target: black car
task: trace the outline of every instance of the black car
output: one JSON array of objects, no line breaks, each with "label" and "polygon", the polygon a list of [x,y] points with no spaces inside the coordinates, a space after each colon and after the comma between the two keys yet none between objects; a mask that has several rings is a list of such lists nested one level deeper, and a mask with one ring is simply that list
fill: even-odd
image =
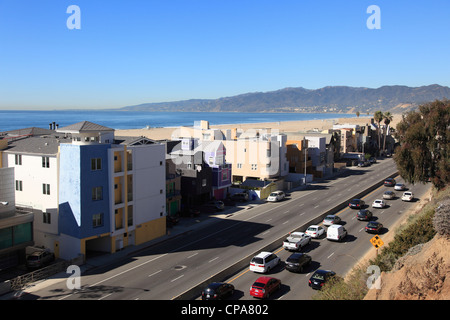
[{"label": "black car", "polygon": [[305,266],[310,265],[312,260],[311,256],[308,255],[303,253],[293,253],[286,261],[286,267],[285,267],[288,271],[295,272],[303,272]]},{"label": "black car", "polygon": [[369,233],[375,233],[379,234],[383,227],[383,226],[380,222],[372,221],[370,222],[369,222],[365,228],[365,231]]},{"label": "black car", "polygon": [[328,280],[336,275],[336,273],[332,271],[328,270],[321,270],[319,269],[313,274],[309,280],[309,286],[314,289],[318,290],[322,288],[322,287]]},{"label": "black car", "polygon": [[386,180],[385,178],[384,185],[385,186],[391,187],[395,186],[396,182],[395,179],[391,178],[387,178]]},{"label": "black car", "polygon": [[358,211],[356,217],[359,220],[369,221],[371,220],[373,216],[372,212],[367,209],[362,209]]},{"label": "black car", "polygon": [[365,206],[365,202],[363,200],[359,199],[354,199],[350,201],[349,206],[351,208],[355,208],[360,209],[364,207]]},{"label": "black car", "polygon": [[234,293],[235,288],[232,284],[220,282],[215,282],[210,284],[203,290],[201,294],[202,296],[202,300],[217,300],[232,296]]}]

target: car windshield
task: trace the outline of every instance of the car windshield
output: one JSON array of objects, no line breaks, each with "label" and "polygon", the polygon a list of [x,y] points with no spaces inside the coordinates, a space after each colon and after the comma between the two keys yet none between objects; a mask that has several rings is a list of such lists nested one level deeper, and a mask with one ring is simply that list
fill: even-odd
[{"label": "car windshield", "polygon": [[277,193],[272,193],[269,195],[273,197],[277,196]]},{"label": "car windshield", "polygon": [[298,257],[294,258],[290,257],[285,261],[292,263],[297,263],[298,261]]},{"label": "car windshield", "polygon": [[369,222],[368,225],[368,227],[376,227],[377,225],[377,223],[375,222]]},{"label": "car windshield", "polygon": [[263,264],[263,259],[261,258],[256,257],[252,259],[251,262],[257,264]]},{"label": "car windshield", "polygon": [[255,282],[252,286],[252,287],[263,288],[265,287],[265,284],[260,282]]},{"label": "car windshield", "polygon": [[334,216],[328,216],[324,219],[327,220],[334,220]]},{"label": "car windshield", "polygon": [[324,274],[319,273],[315,273],[312,277],[314,279],[320,280],[324,280]]},{"label": "car windshield", "polygon": [[317,231],[317,227],[310,227],[306,230],[309,231]]}]

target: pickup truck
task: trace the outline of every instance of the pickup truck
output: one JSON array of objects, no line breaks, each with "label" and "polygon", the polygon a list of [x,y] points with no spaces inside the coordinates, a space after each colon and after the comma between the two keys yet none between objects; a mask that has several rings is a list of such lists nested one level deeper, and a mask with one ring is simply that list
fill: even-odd
[{"label": "pickup truck", "polygon": [[283,248],[290,251],[292,250],[295,251],[299,250],[303,247],[307,245],[311,242],[311,236],[308,235],[303,232],[294,232],[289,234],[289,235],[283,243]]}]

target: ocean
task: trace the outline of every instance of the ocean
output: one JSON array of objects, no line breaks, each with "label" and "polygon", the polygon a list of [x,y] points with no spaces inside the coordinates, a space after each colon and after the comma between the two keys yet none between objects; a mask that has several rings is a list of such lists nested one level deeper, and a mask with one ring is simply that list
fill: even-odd
[{"label": "ocean", "polygon": [[139,129],[149,127],[168,127],[193,126],[195,121],[206,120],[212,125],[246,123],[280,122],[285,121],[312,120],[320,120],[340,118],[355,118],[355,114],[311,113],[249,113],[227,112],[139,112],[107,110],[80,110],[34,111],[24,111],[0,110],[0,132],[32,127],[49,128],[49,124],[54,122],[62,127],[83,121],[89,121],[97,124],[115,129]]}]

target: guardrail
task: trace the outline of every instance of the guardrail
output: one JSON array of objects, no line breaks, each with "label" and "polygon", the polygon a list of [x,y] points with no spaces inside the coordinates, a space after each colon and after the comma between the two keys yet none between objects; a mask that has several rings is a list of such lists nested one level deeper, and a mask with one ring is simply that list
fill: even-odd
[{"label": "guardrail", "polygon": [[[272,251],[282,246],[282,242],[286,237],[286,233],[284,235],[254,252],[253,252],[232,265],[224,269],[218,273],[204,280],[188,290],[171,299],[174,300],[191,300],[197,298],[200,294],[201,290],[209,284],[213,282],[221,282],[238,273],[249,266],[249,261],[257,254],[262,251]],[[355,198],[360,198],[374,190],[382,185],[383,185],[385,179],[389,178],[393,178],[397,176],[399,172],[395,172],[378,182],[347,199],[346,199],[337,205],[331,208],[291,231],[291,232],[300,231],[304,231],[309,225],[318,224],[322,221],[325,216],[336,212],[348,206],[348,202]]]}]

